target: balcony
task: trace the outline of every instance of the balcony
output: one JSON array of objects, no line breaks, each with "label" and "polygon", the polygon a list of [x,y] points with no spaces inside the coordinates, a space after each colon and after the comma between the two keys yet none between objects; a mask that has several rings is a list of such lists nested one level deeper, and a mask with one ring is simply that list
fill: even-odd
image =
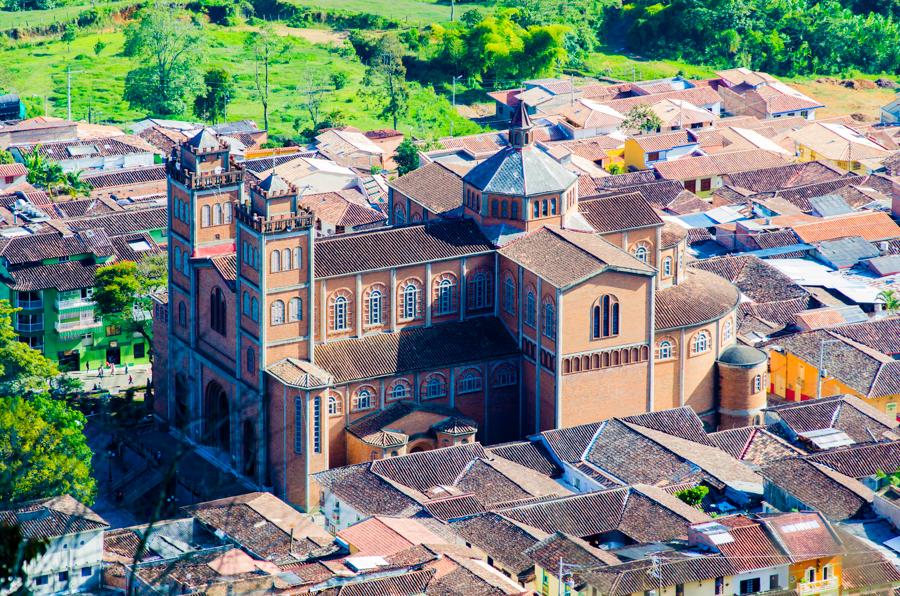
[{"label": "balcony", "polygon": [[91,308],[96,304],[91,298],[78,297],[74,298],[63,299],[57,298],[55,302],[55,306],[56,310],[84,309]]},{"label": "balcony", "polygon": [[243,175],[243,169],[233,163],[232,165],[235,169],[228,171],[204,173],[196,173],[180,167],[177,167],[176,162],[170,159],[166,164],[166,170],[169,177],[190,189],[199,190],[216,187],[233,185],[241,182]]},{"label": "balcony", "polygon": [[54,327],[57,332],[62,334],[72,333],[103,326],[103,320],[87,319],[80,319],[78,320],[55,321]]},{"label": "balcony", "polygon": [[31,322],[27,322],[17,321],[15,327],[16,330],[20,332],[36,332],[44,330],[44,326],[43,321]]},{"label": "balcony", "polygon": [[43,309],[43,303],[42,299],[34,300],[28,300],[18,299],[16,305],[18,307],[24,310],[39,310]]},{"label": "balcony", "polygon": [[235,213],[238,220],[257,232],[265,234],[271,234],[285,232],[289,232],[295,229],[308,228],[312,226],[312,213],[305,211],[300,211],[294,215],[281,215],[269,217],[264,217],[249,211],[247,207],[240,204],[235,204]]},{"label": "balcony", "polygon": [[836,577],[832,577],[832,578],[810,582],[798,582],[795,587],[796,592],[801,596],[806,596],[831,592],[836,592],[838,589],[838,582]]}]

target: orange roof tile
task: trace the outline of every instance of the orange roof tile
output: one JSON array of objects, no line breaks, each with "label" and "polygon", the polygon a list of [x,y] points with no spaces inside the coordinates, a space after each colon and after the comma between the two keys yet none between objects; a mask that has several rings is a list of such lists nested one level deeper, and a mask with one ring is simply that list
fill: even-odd
[{"label": "orange roof tile", "polygon": [[851,236],[860,236],[869,242],[900,237],[900,228],[885,212],[862,212],[849,215],[824,219],[820,221],[797,225],[793,225],[793,230],[800,240],[807,243],[817,242]]}]

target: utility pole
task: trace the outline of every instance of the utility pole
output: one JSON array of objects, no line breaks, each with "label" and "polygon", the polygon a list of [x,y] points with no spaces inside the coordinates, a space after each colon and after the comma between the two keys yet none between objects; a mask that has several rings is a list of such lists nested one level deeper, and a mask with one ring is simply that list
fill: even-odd
[{"label": "utility pole", "polygon": [[72,117],[71,104],[71,69],[68,65],[66,70],[67,74],[67,120],[71,121]]},{"label": "utility pole", "polygon": [[823,377],[826,371],[823,370],[824,363],[825,347],[827,344],[840,343],[840,340],[835,339],[827,340],[820,341],[817,377],[816,399],[821,398],[822,387],[823,381]]},{"label": "utility pole", "polygon": [[[455,114],[456,100],[456,85],[457,81],[463,76],[461,75],[457,75],[453,77],[452,84],[452,109]],[[450,136],[453,136],[453,120],[451,117],[450,124]]]}]

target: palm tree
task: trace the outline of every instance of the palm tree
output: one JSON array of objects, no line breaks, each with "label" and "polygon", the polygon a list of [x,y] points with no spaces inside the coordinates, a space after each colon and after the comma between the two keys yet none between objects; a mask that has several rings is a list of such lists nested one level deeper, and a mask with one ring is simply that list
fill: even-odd
[{"label": "palm tree", "polygon": [[72,197],[85,196],[89,196],[93,187],[87,182],[82,179],[82,170],[62,174],[55,188],[58,194],[67,194]]},{"label": "palm tree", "polygon": [[877,298],[884,303],[884,309],[890,313],[893,313],[900,310],[900,295],[894,289],[884,289],[877,296]]}]

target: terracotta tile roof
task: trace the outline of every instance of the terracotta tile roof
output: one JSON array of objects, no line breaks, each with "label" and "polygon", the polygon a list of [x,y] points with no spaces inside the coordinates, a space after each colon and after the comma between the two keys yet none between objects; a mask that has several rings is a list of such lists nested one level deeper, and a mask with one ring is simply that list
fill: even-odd
[{"label": "terracotta tile roof", "polygon": [[892,589],[895,594],[900,583],[900,572],[897,567],[867,541],[860,539],[839,527],[836,531],[844,545],[844,553],[841,572],[841,583],[843,588],[854,593],[884,593]]},{"label": "terracotta tile roof", "polygon": [[702,422],[694,409],[688,406],[656,411],[621,418],[622,421],[665,433],[705,445],[712,445],[705,430]]},{"label": "terracotta tile roof", "polygon": [[852,236],[860,236],[869,242],[900,237],[900,228],[885,212],[863,212],[849,215],[830,218],[817,222],[795,225],[793,227],[794,232],[801,241],[809,243]]},{"label": "terracotta tile roof", "polygon": [[515,522],[496,513],[485,513],[450,523],[451,527],[468,543],[472,544],[499,562],[502,566],[519,575],[529,576],[533,572],[533,563],[526,553],[527,549],[537,544],[546,535],[542,532],[524,528]]},{"label": "terracotta tile roof", "polygon": [[886,318],[880,318],[858,323],[843,325],[832,328],[833,333],[845,337],[888,355],[900,354],[900,315]]},{"label": "terracotta tile roof", "polygon": [[675,147],[690,145],[699,143],[697,136],[693,133],[686,130],[679,130],[679,131],[656,134],[641,135],[633,136],[632,138],[644,152],[656,152],[671,149]]},{"label": "terracotta tile roof", "polygon": [[[37,151],[45,157],[54,161],[61,161],[90,156],[110,156],[129,155],[139,153],[159,153],[158,149],[149,144],[140,137],[129,135],[122,135],[114,137],[96,138],[88,140],[78,140],[47,142],[13,145],[24,155]],[[75,151],[74,155],[71,151]]]},{"label": "terracotta tile roof", "polygon": [[760,249],[779,248],[777,247],[791,246],[800,242],[791,230],[778,230],[776,231],[752,235],[748,240],[753,243]]},{"label": "terracotta tile roof", "polygon": [[758,514],[757,519],[764,525],[770,533],[777,536],[782,546],[790,557],[792,562],[800,562],[823,558],[829,555],[838,555],[843,554],[844,550],[830,523],[820,512],[792,512],[788,513]]},{"label": "terracotta tile roof", "polygon": [[683,281],[677,285],[658,291],[655,296],[655,306],[657,331],[693,326],[720,318],[738,305],[740,294],[737,288],[729,282],[714,274],[699,269],[689,268]]},{"label": "terracotta tile roof", "polygon": [[660,248],[666,248],[674,246],[688,237],[688,230],[680,225],[670,222],[666,222],[662,230]]},{"label": "terracotta tile roof", "polygon": [[886,432],[896,429],[898,423],[885,414],[855,397],[846,395],[794,403],[790,403],[769,407],[767,411],[775,413],[783,424],[794,433],[800,433],[830,428],[834,428],[844,432],[858,444],[882,439]]},{"label": "terracotta tile roof", "polygon": [[752,302],[744,302],[739,305],[739,309],[742,314],[748,314],[767,321],[779,324],[783,326],[791,324],[795,319],[797,313],[806,310],[815,303],[810,296],[804,297],[760,303]]},{"label": "terracotta tile roof", "polygon": [[28,172],[27,168],[22,163],[12,163],[10,164],[0,164],[0,178],[26,176]]},{"label": "terracotta tile roof", "polygon": [[761,524],[742,515],[717,517],[714,522],[726,527],[732,541],[723,541],[715,546],[731,564],[736,571],[743,572],[790,564],[790,559],[778,546],[767,533]]},{"label": "terracotta tile roof", "polygon": [[640,193],[634,192],[626,194],[618,194],[605,197],[579,201],[578,206],[579,212],[598,233],[602,234],[627,230],[658,226],[664,223]]},{"label": "terracotta tile roof", "polygon": [[854,176],[845,176],[845,177],[812,184],[779,190],[773,193],[764,193],[752,198],[764,203],[773,203],[778,200],[785,201],[806,213],[811,212],[813,208],[810,199],[831,194],[844,195],[842,190],[863,182],[865,178]]},{"label": "terracotta tile roof", "polygon": [[845,447],[812,454],[805,457],[807,461],[825,465],[847,476],[859,479],[876,474],[879,471],[888,472],[900,469],[900,441],[885,442],[864,444]]},{"label": "terracotta tile roof", "polygon": [[575,284],[609,269],[626,271],[645,275],[652,273],[653,269],[633,256],[594,234],[549,227],[545,226],[511,242],[500,249],[499,253],[538,275],[555,287],[562,288]]},{"label": "terracotta tile roof", "polygon": [[370,462],[370,472],[423,493],[434,487],[453,485],[462,472],[471,464],[474,459],[487,457],[487,453],[479,443],[471,443],[422,452]]},{"label": "terracotta tile roof", "polygon": [[[454,210],[462,205],[463,186],[461,177],[437,162],[427,164],[387,183],[389,187],[420,204],[432,213],[441,214]],[[401,200],[395,196],[395,201]]]},{"label": "terracotta tile roof", "polygon": [[64,236],[58,233],[48,233],[13,237],[0,240],[0,254],[11,267],[32,263],[36,263],[46,259],[84,255],[109,256],[113,254],[112,246],[103,230],[92,228],[89,233],[76,234]]},{"label": "terracotta tile roof", "polygon": [[843,178],[845,174],[838,169],[823,162],[811,161],[812,162],[795,163],[779,166],[729,174],[723,177],[723,184],[744,191],[748,194],[775,191]]},{"label": "terracotta tile roof", "polygon": [[668,554],[663,556],[659,564],[655,566],[646,560],[638,560],[604,568],[584,574],[586,582],[606,596],[622,596],[656,590],[661,586],[670,586],[687,584],[734,575],[734,569],[728,560],[721,556],[691,556]]},{"label": "terracotta tile roof", "polygon": [[166,178],[165,166],[161,165],[146,167],[112,170],[104,170],[82,174],[82,179],[90,184],[94,190],[112,187],[138,184],[159,181],[164,181]]},{"label": "terracotta tile roof", "polygon": [[[683,193],[688,193],[678,181],[672,180],[655,180],[651,182],[625,186],[609,189],[598,188],[592,195],[603,196],[611,194],[617,194],[640,193],[647,202],[656,209],[665,209],[680,198]],[[580,200],[590,198],[580,194]]]},{"label": "terracotta tile roof", "polygon": [[52,205],[53,212],[49,215],[58,215],[60,219],[67,219],[88,216],[95,216],[116,211],[121,211],[121,208],[113,202],[108,200],[94,198],[90,199],[72,200],[57,202]]},{"label": "terracotta tile roof", "polygon": [[562,475],[562,470],[555,462],[541,442],[519,441],[489,447],[488,452],[536,471],[549,477],[557,477]]},{"label": "terracotta tile roof", "polygon": [[235,283],[237,275],[236,264],[236,254],[234,253],[215,256],[209,259],[213,266],[226,282],[232,285]]},{"label": "terracotta tile roof", "polygon": [[542,431],[541,436],[551,450],[562,462],[573,463],[581,461],[584,453],[602,423],[598,422],[571,427]]},{"label": "terracotta tile roof", "polygon": [[335,592],[335,596],[417,596],[426,592],[435,574],[434,570],[426,569],[425,570],[413,571],[404,574],[366,580],[360,582],[343,585]]},{"label": "terracotta tile roof", "polygon": [[613,554],[592,546],[579,538],[561,532],[557,532],[527,549],[524,554],[548,573],[554,573],[559,567],[559,563],[562,559],[568,564],[578,566],[572,571],[576,590],[584,587],[584,580],[579,573],[578,568],[586,568],[601,567],[605,565],[615,565],[621,563],[620,559]]},{"label": "terracotta tile roof", "polygon": [[463,322],[446,323],[427,328],[423,327],[406,329],[396,333],[371,335],[344,341],[330,342],[316,348],[316,365],[332,374],[336,383],[343,383],[352,380],[369,379],[427,369],[434,369],[514,355],[518,349],[516,343],[499,320],[494,318],[477,317]]},{"label": "terracotta tile roof", "polygon": [[721,103],[721,98],[711,87],[703,86],[660,93],[653,93],[645,95],[638,95],[621,99],[603,100],[603,104],[624,114],[632,108],[638,105],[651,105],[667,99],[681,100],[699,106]]},{"label": "terracotta tile roof", "polygon": [[808,292],[779,270],[754,255],[728,255],[693,262],[692,267],[713,273],[736,285],[746,297],[758,303],[764,303],[808,297]]},{"label": "terracotta tile roof", "polygon": [[390,556],[415,545],[426,544],[442,544],[444,540],[414,519],[405,518],[374,517],[359,522],[337,533],[337,537],[350,545],[353,550],[354,556]]},{"label": "terracotta tile roof", "polygon": [[715,432],[708,435],[710,440],[720,449],[728,453],[734,458],[756,466],[760,466],[777,459],[799,455],[803,452],[786,441],[761,426],[749,426]]},{"label": "terracotta tile roof", "polygon": [[801,129],[787,134],[791,139],[799,145],[803,145],[814,151],[823,158],[835,161],[879,159],[887,158],[891,152],[868,137],[852,128],[841,124],[821,122],[814,122]]},{"label": "terracotta tile roof", "polygon": [[14,291],[35,291],[53,288],[62,291],[93,287],[96,271],[100,266],[93,263],[93,261],[77,260],[57,264],[32,266],[10,272],[13,283],[9,288]]},{"label": "terracotta tile roof", "polygon": [[167,229],[168,224],[166,207],[118,212],[107,215],[69,221],[67,226],[74,231],[95,228],[102,228],[111,236]]},{"label": "terracotta tile roof", "polygon": [[686,505],[676,498],[652,487],[640,485],[581,494],[505,509],[499,512],[503,516],[548,533],[559,531],[581,538],[616,530],[639,542],[663,541],[686,535],[689,524],[710,520],[707,515]]},{"label": "terracotta tile roof", "polygon": [[360,464],[330,469],[315,475],[317,481],[324,489],[329,491],[364,515],[376,515],[406,517],[412,517],[422,510],[422,506],[379,476],[369,471],[369,463]]},{"label": "terracotta tile roof", "polygon": [[693,228],[688,231],[688,243],[691,245],[707,241],[714,241],[714,238],[708,230],[704,228]]},{"label": "terracotta tile roof", "polygon": [[354,189],[346,189],[337,191],[304,195],[298,202],[302,207],[312,211],[316,218],[334,225],[350,228],[366,226],[382,223],[387,219],[384,214],[370,206],[364,196],[358,191]]},{"label": "terracotta tile roof", "polygon": [[9,506],[0,511],[0,521],[5,525],[17,525],[25,539],[49,539],[82,532],[88,532],[103,529],[109,525],[93,511],[69,495],[33,500]]},{"label": "terracotta tile roof", "polygon": [[723,153],[697,157],[686,157],[670,161],[654,163],[654,170],[663,178],[677,180],[687,180],[706,177],[716,176],[781,165],[787,163],[780,155],[763,150],[752,150]]},{"label": "terracotta tile roof", "polygon": [[657,178],[652,170],[639,170],[639,171],[616,175],[607,176],[593,179],[599,189],[621,189],[627,187],[656,182]]},{"label": "terracotta tile roof", "polygon": [[486,511],[485,507],[472,495],[459,495],[438,499],[429,500],[425,502],[424,506],[428,513],[439,520],[446,521],[457,519],[461,519],[477,515]]},{"label": "terracotta tile roof", "polygon": [[399,266],[487,253],[492,251],[492,246],[482,233],[475,222],[465,219],[461,220],[444,220],[431,223],[366,232],[339,235],[316,240],[315,274],[318,279],[366,271],[386,269]]}]

